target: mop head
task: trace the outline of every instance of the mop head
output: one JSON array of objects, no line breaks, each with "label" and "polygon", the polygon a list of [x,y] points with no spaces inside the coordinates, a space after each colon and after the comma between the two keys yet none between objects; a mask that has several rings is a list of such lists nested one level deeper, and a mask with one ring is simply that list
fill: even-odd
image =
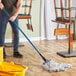
[{"label": "mop head", "polygon": [[65,71],[73,67],[72,66],[71,64],[58,63],[52,60],[47,60],[47,61],[43,63],[42,67],[46,70],[51,71],[49,72],[54,72]]}]

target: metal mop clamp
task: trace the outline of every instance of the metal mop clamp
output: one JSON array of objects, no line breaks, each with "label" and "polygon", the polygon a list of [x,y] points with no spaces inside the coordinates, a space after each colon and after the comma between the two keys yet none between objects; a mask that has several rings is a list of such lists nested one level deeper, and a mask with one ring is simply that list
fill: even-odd
[{"label": "metal mop clamp", "polygon": [[[19,30],[24,36],[33,47],[35,50],[41,57],[44,61],[43,65],[42,65],[44,69],[50,71],[51,72],[64,71],[71,68],[73,66],[70,64],[65,64],[57,63],[51,60],[47,60],[39,51],[30,40],[26,35],[15,22],[13,22]],[[7,14],[9,18],[11,17],[5,9],[4,7],[3,10],[6,14]]]}]

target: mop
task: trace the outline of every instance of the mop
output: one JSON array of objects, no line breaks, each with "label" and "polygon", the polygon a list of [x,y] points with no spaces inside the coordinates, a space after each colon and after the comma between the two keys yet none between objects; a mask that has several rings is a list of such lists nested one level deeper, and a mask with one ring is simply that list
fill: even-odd
[{"label": "mop", "polygon": [[[64,71],[69,69],[73,66],[70,64],[58,63],[52,60],[46,59],[39,51],[35,46],[30,40],[27,36],[16,23],[14,20],[13,22],[16,26],[18,29],[24,36],[33,47],[36,51],[41,57],[44,61],[42,65],[43,69],[47,70],[51,72],[52,72]],[[9,19],[11,17],[8,13],[5,8],[1,9],[6,13],[7,16],[8,14]]]}]

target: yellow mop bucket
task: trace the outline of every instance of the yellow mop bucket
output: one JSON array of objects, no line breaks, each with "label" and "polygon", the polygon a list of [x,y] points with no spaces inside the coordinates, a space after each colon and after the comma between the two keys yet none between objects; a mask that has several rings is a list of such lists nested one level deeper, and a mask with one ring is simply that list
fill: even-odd
[{"label": "yellow mop bucket", "polygon": [[3,62],[3,47],[0,47],[0,62]]},{"label": "yellow mop bucket", "polygon": [[0,76],[25,76],[26,70],[29,69],[25,66],[17,65],[13,63],[1,62],[0,63]]}]

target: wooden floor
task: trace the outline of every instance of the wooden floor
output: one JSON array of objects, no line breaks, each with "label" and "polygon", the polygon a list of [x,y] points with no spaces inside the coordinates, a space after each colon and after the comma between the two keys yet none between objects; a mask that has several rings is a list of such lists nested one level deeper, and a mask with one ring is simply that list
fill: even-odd
[{"label": "wooden floor", "polygon": [[[45,40],[47,41],[39,41],[33,42],[35,45],[44,56],[48,59],[52,59],[56,61],[56,62],[63,63],[68,63],[73,65],[72,69],[62,72],[57,72],[49,73],[49,72],[44,70],[44,68],[43,70],[41,66],[43,62],[43,60],[41,58],[33,48],[27,41],[25,44],[25,46],[19,48],[20,52],[22,53],[24,57],[22,59],[14,58],[13,55],[13,48],[12,47],[10,48],[11,47],[6,47],[6,52],[8,56],[5,60],[6,62],[10,62],[13,61],[17,64],[24,65],[24,66],[28,66],[28,70],[27,71],[26,76],[76,76],[76,57],[66,58],[64,58],[56,54],[56,52],[61,51],[67,51],[68,49],[68,40],[53,40],[49,41]],[[74,50],[76,50],[76,42],[72,43],[74,44]]]}]

